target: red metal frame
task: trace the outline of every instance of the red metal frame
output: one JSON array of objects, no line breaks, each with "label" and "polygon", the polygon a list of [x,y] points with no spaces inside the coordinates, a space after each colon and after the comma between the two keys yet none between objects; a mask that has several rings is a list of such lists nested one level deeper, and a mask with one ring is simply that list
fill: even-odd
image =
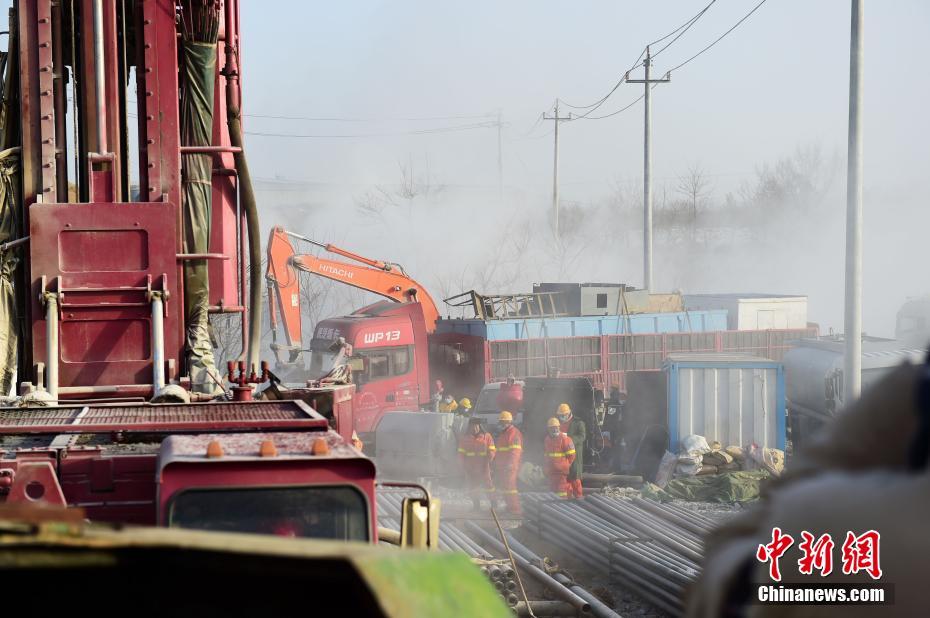
[{"label": "red metal frame", "polygon": [[[177,3],[173,0],[139,0],[131,5],[136,23],[129,22],[137,56],[127,60],[136,67],[138,158],[141,202],[158,203],[164,211],[157,226],[172,230],[173,239],[151,227],[145,232],[159,238],[152,255],[170,256],[171,262],[157,272],[149,272],[156,281],[164,274],[171,287],[165,328],[167,355],[172,360],[169,380],[179,380],[183,367],[184,315],[183,264],[173,257],[183,252],[178,64]],[[53,65],[54,51],[64,43],[53,37],[63,29],[53,18],[53,0],[17,1],[22,130],[24,233],[47,229],[55,222],[33,219],[61,215],[45,207],[63,193],[58,178],[68,178],[65,169],[71,157],[55,156],[68,145],[56,143],[56,128],[64,120],[55,116],[55,99],[61,97],[65,81],[59,78],[68,68]],[[94,215],[102,230],[135,224],[134,213],[114,205],[123,200],[121,178],[126,153],[121,152],[126,97],[120,76],[119,15],[116,2],[103,2],[103,71],[106,81],[101,103],[102,115],[97,118],[93,36],[93,0],[74,0],[73,9],[83,32],[72,63],[79,66],[76,95],[79,104],[79,143],[70,145],[80,150],[86,169],[78,172],[87,184],[81,189],[95,207]],[[238,52],[238,0],[226,0],[217,52],[213,137],[214,159],[212,224],[209,252],[227,259],[210,261],[210,312],[231,312],[247,320],[245,306],[244,214],[238,206],[238,187],[226,116],[226,76],[222,74],[227,38]],[[29,327],[22,340],[20,380],[35,381],[37,363],[45,362],[45,311],[38,299],[36,285],[44,277],[53,292],[59,269],[55,265],[57,240],[48,234],[44,245],[33,234],[31,251],[24,263],[22,282],[30,291],[24,314]],[[99,397],[100,385],[122,385],[123,391],[150,383],[151,370],[144,371],[137,365],[118,367],[81,366],[62,360],[61,387],[81,387]],[[68,312],[62,311],[61,350],[87,345],[67,332]],[[119,348],[124,335],[111,328],[108,334],[91,342],[94,346]],[[85,285],[98,288],[120,286],[119,276],[109,273]],[[107,307],[114,319],[125,319],[132,309],[111,304]],[[76,217],[87,204],[60,204]],[[103,122],[106,144],[97,144],[97,122]],[[60,17],[65,26],[70,24],[70,4]],[[146,337],[138,327],[130,335],[138,341]],[[242,98],[238,77],[234,85],[238,98]],[[73,272],[93,272],[78,267]]]},{"label": "red metal frame", "polygon": [[[625,374],[630,371],[658,371],[671,352],[740,352],[777,360],[782,358],[786,350],[790,349],[789,340],[819,336],[819,329],[814,328],[756,331],[716,331],[689,333],[623,334],[588,337],[577,337],[488,341],[478,336],[450,333],[435,334],[430,340],[434,350],[437,345],[458,346],[468,351],[481,350],[481,354],[469,352],[473,363],[481,363],[477,369],[465,373],[466,379],[461,379],[462,373],[460,369],[451,370],[435,359],[431,359],[433,377],[444,380],[447,391],[459,395],[475,395],[485,383],[504,381],[510,372],[520,379],[528,377],[545,377],[547,366],[558,367],[562,377],[588,377],[595,387],[607,393],[611,388],[625,389]],[[576,344],[584,340],[597,341],[596,349],[579,353],[560,351],[569,342]],[[522,355],[501,357],[493,351],[503,346],[524,348],[528,351]],[[594,369],[575,371],[566,367],[566,359],[571,364],[586,364],[596,360]],[[756,338],[764,333],[765,345],[741,343],[742,339]],[[689,344],[696,338],[709,340],[711,344],[694,347]],[[518,371],[517,366],[529,367],[535,363],[540,371]],[[531,355],[528,350],[538,346],[543,351]],[[686,337],[689,345],[673,343]]]},{"label": "red metal frame", "polygon": [[[22,381],[36,381],[39,363],[48,363],[46,309],[40,298],[46,292],[58,295],[59,398],[114,398],[129,393],[147,396],[153,391],[152,292],[160,292],[163,301],[166,379],[184,384],[182,355],[185,337],[183,270],[184,266],[179,106],[177,4],[176,0],[137,0],[129,3],[103,2],[103,57],[94,59],[93,0],[16,0],[19,63],[20,113],[22,121],[22,222],[30,243],[16,282],[26,308],[19,376]],[[62,405],[30,410],[0,410],[0,501],[78,506],[93,520],[154,525],[158,519],[158,474],[175,484],[164,494],[202,478],[223,486],[293,482],[353,485],[365,493],[370,505],[372,537],[375,529],[374,465],[329,428],[329,422],[300,401],[216,403],[165,405]],[[225,0],[216,74],[212,145],[201,149],[214,157],[212,225],[209,247],[211,312],[234,312],[245,322],[245,215],[238,203],[238,185],[226,114],[226,81],[231,78],[237,106],[241,97],[238,72],[220,73],[231,50],[229,66],[240,67],[238,0]],[[330,456],[316,454],[316,449],[271,461],[255,452],[217,463],[203,454],[167,466],[161,440],[208,433],[222,440],[235,436],[256,446],[263,439],[325,441]],[[127,113],[120,55],[118,7],[133,12],[134,23],[126,15],[135,57],[126,59],[136,70],[140,195],[125,203],[122,167],[134,161],[122,150]],[[82,196],[67,204],[67,146],[64,128],[64,32],[70,32],[72,7],[81,35],[70,63],[75,71],[76,128]],[[335,415],[352,404],[350,386],[332,394]],[[94,62],[101,62],[106,82],[98,102]],[[105,124],[98,144],[97,123]]]},{"label": "red metal frame", "polygon": [[45,309],[40,300],[42,292],[47,290],[59,294],[60,386],[66,387],[149,384],[152,376],[151,325],[151,307],[147,294],[149,289],[168,293],[165,303],[165,344],[168,379],[177,379],[183,352],[183,307],[177,300],[179,293],[173,208],[166,204],[128,203],[115,208],[109,203],[83,204],[36,204],[31,207],[30,246],[32,268],[31,301],[33,316],[43,316],[32,321],[33,356],[36,362],[47,362]]}]

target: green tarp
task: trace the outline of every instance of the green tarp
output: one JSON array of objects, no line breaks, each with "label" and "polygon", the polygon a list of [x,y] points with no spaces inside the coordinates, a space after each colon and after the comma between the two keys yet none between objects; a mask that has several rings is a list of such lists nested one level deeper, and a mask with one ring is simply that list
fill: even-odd
[{"label": "green tarp", "polygon": [[[182,59],[181,136],[182,144],[190,146],[210,146],[212,139],[214,88],[216,68],[216,44],[184,40],[182,44]],[[213,349],[209,331],[209,287],[207,260],[195,260],[185,263],[185,311],[187,323],[186,341],[192,389],[196,392],[218,394],[221,390],[215,379],[221,379],[216,371]],[[209,251],[212,205],[212,154],[184,154],[182,160],[184,229],[184,252],[189,253],[205,253]]]},{"label": "green tarp", "polygon": [[[16,370],[18,337],[19,331],[13,285],[13,273],[19,261],[18,254],[19,247],[0,252],[0,397],[9,394]],[[15,176],[19,167],[18,149],[13,148],[0,152],[0,245],[19,238]]]},{"label": "green tarp", "polygon": [[710,475],[688,477],[671,480],[663,489],[649,482],[644,486],[641,493],[645,497],[664,502],[679,499],[690,501],[727,503],[752,501],[759,498],[761,483],[771,475],[765,470],[741,471]]}]

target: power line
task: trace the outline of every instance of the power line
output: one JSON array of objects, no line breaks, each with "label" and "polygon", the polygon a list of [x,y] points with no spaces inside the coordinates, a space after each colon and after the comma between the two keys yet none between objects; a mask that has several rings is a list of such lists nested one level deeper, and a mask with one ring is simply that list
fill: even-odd
[{"label": "power line", "polygon": [[[676,41],[690,29],[707,11],[717,0],[711,0],[712,1],[700,11],[676,29],[657,40],[649,43],[646,47],[659,43],[672,36],[677,34],[674,39],[664,46],[652,56],[654,57],[666,49]],[[563,101],[562,104],[573,109],[590,109],[584,114],[578,116],[575,118],[585,118],[603,104],[624,82],[626,75],[621,78],[605,96],[591,104],[582,106],[576,106]],[[646,52],[645,47],[637,59],[626,73],[631,72],[640,66],[642,59]]]},{"label": "power line", "polygon": [[353,122],[388,122],[397,121],[410,122],[425,121],[448,120],[458,120],[492,118],[497,114],[487,113],[486,114],[447,116],[409,117],[360,117],[356,118],[350,117],[316,117],[261,114],[243,114],[243,116],[253,118],[283,120],[310,121]]},{"label": "power line", "polygon": [[526,131],[521,134],[517,139],[527,139],[540,125],[543,121],[543,114],[540,114],[537,118],[536,122]]},{"label": "power line", "polygon": [[382,133],[354,134],[300,134],[244,131],[246,135],[283,138],[328,139],[350,139],[357,138],[390,137],[458,132],[463,131],[487,128],[493,128],[498,126],[498,122],[487,122],[445,127],[438,127],[413,131]]},{"label": "power line", "polygon": [[535,136],[530,136],[514,138],[512,141],[516,141],[535,140],[544,138],[553,135],[554,130],[550,130],[543,134]]},{"label": "power line", "polygon": [[594,120],[598,120],[608,118],[619,114],[627,110],[635,105],[635,104],[644,99],[645,95],[643,94],[625,106],[613,112],[599,116],[593,116],[578,117],[578,119]]},{"label": "power line", "polygon": [[761,0],[755,7],[728,30],[721,35],[715,40],[700,51],[680,64],[669,70],[669,72],[675,71],[680,68],[686,65],[710,49],[744,22],[766,2],[766,0]]},{"label": "power line", "polygon": [[[669,42],[652,55],[653,59],[673,44],[691,28],[709,9],[717,0],[713,0],[698,13],[688,22],[679,28],[680,32]],[[647,47],[653,45],[656,43],[650,43]]]},{"label": "power line", "polygon": [[[418,117],[319,117],[264,114],[242,114],[242,116],[251,118],[285,120],[306,121],[353,122],[408,122],[450,120],[472,120],[493,118],[497,116],[496,112],[488,112],[480,114]],[[133,105],[137,104],[136,100],[127,99],[127,104]]]},{"label": "power line", "polygon": [[[717,0],[712,0],[707,6],[694,16],[683,24],[663,37],[647,44],[647,46],[651,46],[661,42],[677,33],[684,28],[688,28],[708,10]],[[657,52],[653,57],[659,53]],[[642,57],[641,53],[640,60]]]},{"label": "power line", "polygon": [[[759,3],[730,28],[708,45],[686,60],[666,72],[667,74],[675,71],[683,67],[713,47],[743,23],[764,4],[767,0],[761,0]],[[575,116],[573,119],[577,119],[598,120],[612,117],[621,113],[627,110],[644,98],[644,95],[642,95],[627,105],[613,112],[599,116],[589,116],[593,109],[582,115]],[[702,15],[713,3],[712,2],[700,12],[698,16]],[[668,45],[661,49],[666,49]]]}]

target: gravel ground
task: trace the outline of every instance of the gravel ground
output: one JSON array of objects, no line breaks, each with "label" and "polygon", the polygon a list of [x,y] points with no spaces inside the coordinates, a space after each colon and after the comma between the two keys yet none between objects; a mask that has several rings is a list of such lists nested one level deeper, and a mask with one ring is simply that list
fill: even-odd
[{"label": "gravel ground", "polygon": [[698,513],[703,516],[718,522],[723,523],[750,508],[752,503],[745,504],[737,503],[729,504],[725,503],[691,502],[683,500],[673,500],[671,503],[675,505]]}]

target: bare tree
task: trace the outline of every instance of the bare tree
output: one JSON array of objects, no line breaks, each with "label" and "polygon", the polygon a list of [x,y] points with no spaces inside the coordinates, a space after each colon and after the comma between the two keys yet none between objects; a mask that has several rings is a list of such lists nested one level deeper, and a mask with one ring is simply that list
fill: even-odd
[{"label": "bare tree", "polygon": [[363,194],[354,198],[354,202],[356,211],[362,217],[383,223],[386,209],[397,205],[392,193],[383,187],[379,186],[374,187]]},{"label": "bare tree", "polygon": [[677,192],[689,204],[692,223],[692,233],[696,225],[698,209],[704,207],[712,192],[708,176],[700,165],[696,164],[688,168],[687,173],[678,176]]},{"label": "bare tree", "polygon": [[408,156],[408,160],[406,164],[398,160],[400,175],[400,183],[397,192],[398,196],[411,202],[421,193],[421,188],[415,176],[415,170],[412,156]]},{"label": "bare tree", "polygon": [[383,224],[388,209],[398,206],[402,200],[407,203],[408,216],[412,215],[414,203],[419,199],[426,199],[435,198],[445,189],[445,185],[437,184],[436,180],[431,171],[430,162],[428,155],[424,157],[425,163],[425,172],[417,174],[413,157],[408,155],[407,162],[398,160],[399,178],[398,184],[389,188],[380,185],[376,185],[361,195],[354,198],[355,209],[363,217]]},{"label": "bare tree", "polygon": [[[454,269],[434,277],[436,287],[440,292],[442,299],[470,290],[475,290],[480,293],[488,294],[516,292],[515,287],[521,283],[520,279],[526,275],[528,265],[530,245],[534,236],[534,230],[529,224],[512,218],[501,226],[501,231],[485,245],[485,250],[479,258],[471,260],[467,267]],[[467,314],[469,309],[465,308],[462,313]]]},{"label": "bare tree", "polygon": [[221,314],[212,314],[209,318],[213,343],[215,349],[214,354],[217,368],[221,373],[225,373],[224,367],[227,361],[238,359],[243,347],[242,313],[223,313]]}]

